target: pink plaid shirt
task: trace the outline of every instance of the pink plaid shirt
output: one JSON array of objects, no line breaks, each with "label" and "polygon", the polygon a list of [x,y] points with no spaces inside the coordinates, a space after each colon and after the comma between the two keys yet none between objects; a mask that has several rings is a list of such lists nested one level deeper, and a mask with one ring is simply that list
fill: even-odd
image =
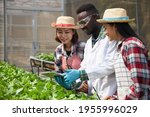
[{"label": "pink plaid shirt", "polygon": [[[80,67],[80,63],[83,58],[84,52],[85,42],[79,42],[75,44],[71,47],[71,54],[68,56],[64,48],[64,45],[62,44],[59,45],[55,50],[54,54],[55,58],[56,68],[57,68],[59,72],[64,72],[64,69],[68,69],[69,66],[70,70],[72,68],[76,69]],[[62,67],[65,66],[66,66],[66,68]],[[71,61],[74,61],[74,60],[76,61],[74,62]],[[77,60],[74,59],[79,59]],[[75,66],[77,67],[72,67]],[[70,64],[71,63],[73,64]]]}]

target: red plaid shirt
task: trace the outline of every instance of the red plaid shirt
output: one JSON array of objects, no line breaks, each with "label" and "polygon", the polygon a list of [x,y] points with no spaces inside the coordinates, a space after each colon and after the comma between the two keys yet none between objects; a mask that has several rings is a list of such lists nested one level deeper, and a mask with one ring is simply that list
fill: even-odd
[{"label": "red plaid shirt", "polygon": [[150,99],[150,61],[148,55],[148,51],[145,47],[143,43],[138,39],[134,37],[130,37],[132,38],[128,38],[123,41],[122,42],[122,43],[118,45],[118,50],[121,49],[122,58],[123,58],[125,66],[126,66],[130,73],[131,79],[133,82],[132,86],[130,86],[130,89],[131,91],[129,95],[126,95],[125,100],[140,99],[138,100],[146,99],[146,100]]}]

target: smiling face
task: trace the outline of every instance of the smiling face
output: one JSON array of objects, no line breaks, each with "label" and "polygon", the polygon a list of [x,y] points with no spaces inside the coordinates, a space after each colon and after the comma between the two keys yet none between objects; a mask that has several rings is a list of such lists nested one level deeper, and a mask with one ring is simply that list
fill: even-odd
[{"label": "smiling face", "polygon": [[78,25],[80,25],[81,29],[88,35],[92,34],[95,27],[95,23],[93,23],[97,21],[94,19],[94,15],[95,15],[97,14],[93,14],[89,12],[85,11],[83,12],[82,12],[77,15]]},{"label": "smiling face", "polygon": [[56,28],[56,35],[61,42],[62,43],[66,45],[67,44],[71,44],[71,41],[73,37],[74,33],[73,29],[62,28],[58,28],[57,30]]}]

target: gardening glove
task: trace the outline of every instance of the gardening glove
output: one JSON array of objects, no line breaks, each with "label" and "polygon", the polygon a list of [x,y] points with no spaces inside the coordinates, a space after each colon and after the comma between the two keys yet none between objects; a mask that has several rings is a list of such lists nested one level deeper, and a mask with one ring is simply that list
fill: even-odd
[{"label": "gardening glove", "polygon": [[71,90],[71,84],[67,84],[64,80],[64,78],[60,76],[54,76],[55,81],[60,85],[68,90]]},{"label": "gardening glove", "polygon": [[65,71],[66,75],[64,77],[66,83],[71,84],[75,81],[80,78],[80,71],[78,70],[73,69],[69,69]]}]

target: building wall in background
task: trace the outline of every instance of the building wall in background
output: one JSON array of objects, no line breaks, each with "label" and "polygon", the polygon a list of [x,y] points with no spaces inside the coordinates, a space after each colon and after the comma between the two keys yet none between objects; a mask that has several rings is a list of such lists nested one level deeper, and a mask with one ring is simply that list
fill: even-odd
[{"label": "building wall in background", "polygon": [[[121,1],[115,0],[65,0],[67,1],[65,6],[67,6],[66,10],[66,14],[69,15],[74,16],[76,19],[76,9],[83,4],[87,3],[91,3],[94,4],[99,11],[101,17],[102,17],[104,10],[108,8],[121,7],[126,9],[130,18],[135,18],[136,20],[136,22],[132,24],[132,25],[136,32],[140,35],[142,39],[146,44],[150,51],[150,18],[150,9],[149,4],[150,6],[150,0],[119,0]],[[78,31],[80,35],[81,39],[86,40],[88,38],[82,31]]]},{"label": "building wall in background", "polygon": [[[54,40],[55,34],[55,29],[50,26],[51,22],[55,21],[57,17],[64,14],[64,11],[63,0],[42,0],[44,1],[38,0],[6,0],[6,17],[7,15],[6,24],[6,39],[5,37],[6,45],[6,49],[5,53],[6,55],[6,59],[10,64],[14,64],[19,67],[25,68],[26,69],[30,69],[30,63],[29,58],[31,55],[33,56],[37,54],[42,52],[44,53],[48,53],[53,52],[56,47],[59,43],[58,43]],[[0,45],[1,51],[0,49],[1,54],[0,56],[1,60],[4,60],[4,41],[3,43],[4,37],[4,32],[1,32],[0,39]],[[4,23],[3,21],[4,17],[3,12],[1,12],[0,19],[1,26],[0,28],[2,31]],[[2,7],[4,5],[3,0],[1,3]]]},{"label": "building wall in background", "polygon": [[4,8],[3,1],[0,1],[0,60],[4,60]]},{"label": "building wall in background", "polygon": [[[6,46],[7,46],[6,51],[8,62],[15,65],[26,69],[30,69],[29,57],[38,53],[44,52],[45,53],[53,52],[58,44],[54,39],[56,34],[55,33],[55,29],[50,27],[50,24],[54,21],[56,21],[56,18],[61,15],[68,15],[73,16],[76,20],[76,9],[83,4],[90,3],[94,4],[99,11],[101,18],[106,8],[121,7],[126,9],[130,18],[136,18],[136,22],[132,24],[133,27],[136,32],[139,33],[142,39],[146,44],[150,51],[150,10],[149,3],[150,5],[150,0],[119,0],[121,1],[115,0],[7,0],[7,14],[6,27],[7,25]],[[0,1],[0,60],[4,60],[4,10],[3,1]],[[81,40],[85,41],[89,38],[83,31],[79,29],[78,32]]]}]

